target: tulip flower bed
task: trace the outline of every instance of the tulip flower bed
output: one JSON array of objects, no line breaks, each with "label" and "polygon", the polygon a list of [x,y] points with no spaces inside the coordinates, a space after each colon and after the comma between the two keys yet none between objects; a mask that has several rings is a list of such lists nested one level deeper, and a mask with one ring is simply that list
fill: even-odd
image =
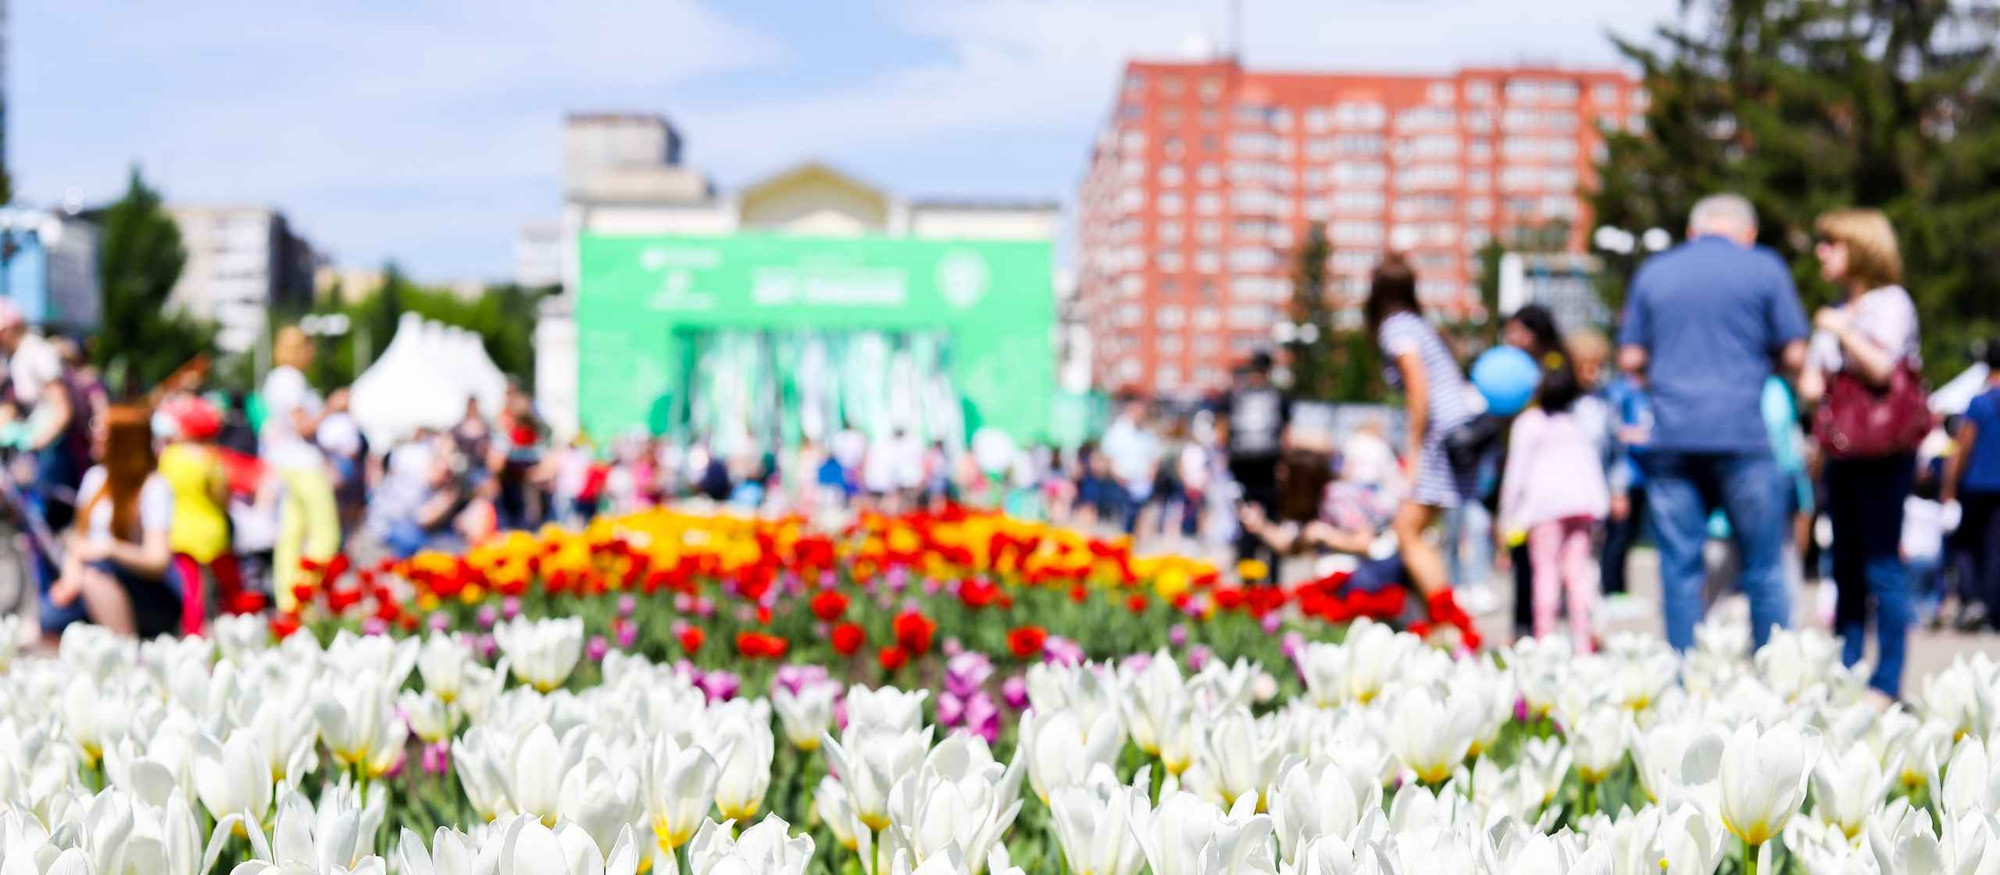
[{"label": "tulip flower bed", "polygon": [[468,633],[276,635],[259,617],[224,617],[209,638],[128,643],[91,627],[72,627],[55,656],[0,654],[0,873],[475,873],[487,875],[914,873],[1230,875],[1234,873],[1992,873],[2000,863],[2000,666],[1976,656],[1923,681],[1915,705],[1876,712],[1825,634],[1781,632],[1750,658],[1747,629],[1707,625],[1685,659],[1651,639],[1615,637],[1598,654],[1575,654],[1560,638],[1457,658],[1411,634],[1361,619],[1340,640],[1300,643],[1285,662],[1228,661],[1164,649],[1093,663],[1045,650],[1019,676],[1026,707],[990,740],[981,722],[948,727],[947,694],[965,703],[1006,685],[992,657],[964,649],[922,688],[848,686],[792,650],[759,685],[717,689],[696,666],[613,650],[592,668],[579,618],[496,621],[490,655]]},{"label": "tulip flower bed", "polygon": [[[518,616],[580,619],[590,664],[615,651],[665,662],[686,661],[710,691],[765,687],[782,664],[825,666],[840,681],[937,688],[951,658],[981,653],[1002,670],[1050,660],[1106,659],[1168,646],[1192,655],[1282,663],[1287,641],[1319,636],[1357,616],[1394,617],[1405,607],[1402,592],[1342,596],[1336,579],[1285,589],[1225,582],[1212,563],[1180,555],[1136,556],[1128,544],[988,513],[865,517],[832,532],[798,519],[762,520],[661,510],[596,522],[585,530],[517,533],[460,555],[428,554],[356,571],[343,562],[326,570],[324,585],[300,589],[300,612],[277,618],[279,633],[310,626],[323,640],[335,629],[413,633],[431,630],[468,632],[481,656],[490,659],[497,645],[494,624]],[[960,699],[940,695],[946,729],[959,727],[959,711],[994,739],[994,701]]]}]

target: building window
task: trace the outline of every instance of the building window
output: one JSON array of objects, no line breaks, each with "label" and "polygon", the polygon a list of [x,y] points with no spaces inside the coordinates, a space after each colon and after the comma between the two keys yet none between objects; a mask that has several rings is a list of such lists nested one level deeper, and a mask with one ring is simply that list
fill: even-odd
[{"label": "building window", "polygon": [[1162,94],[1168,96],[1177,96],[1183,91],[1183,83],[1181,79],[1177,77],[1167,76],[1162,78],[1159,82],[1159,89]]},{"label": "building window", "polygon": [[1333,110],[1333,122],[1336,127],[1368,130],[1379,129],[1387,122],[1387,111],[1381,104],[1362,102],[1347,102],[1336,105]]},{"label": "building window", "polygon": [[1157,269],[1163,272],[1180,272],[1184,266],[1184,258],[1178,249],[1167,248],[1156,251],[1154,261]]},{"label": "building window", "polygon": [[1195,271],[1199,273],[1210,274],[1221,272],[1222,262],[1219,252],[1213,249],[1203,249],[1197,252],[1194,262]]},{"label": "building window", "polygon": [[1307,108],[1303,114],[1303,123],[1306,131],[1315,133],[1326,130],[1329,124],[1328,112],[1322,107]]},{"label": "building window", "polygon": [[1222,227],[1220,223],[1212,220],[1206,220],[1198,223],[1196,230],[1196,238],[1203,243],[1212,243],[1222,240]]},{"label": "building window", "polygon": [[1404,110],[1396,116],[1397,127],[1402,130],[1415,130],[1454,127],[1458,121],[1457,113],[1447,107],[1430,107],[1426,106]]},{"label": "building window", "polygon": [[1221,198],[1219,194],[1212,192],[1204,192],[1195,198],[1195,209],[1197,213],[1204,215],[1215,215],[1221,211]]},{"label": "building window", "polygon": [[1185,155],[1185,147],[1181,138],[1169,136],[1163,142],[1163,153],[1169,160],[1177,160]]},{"label": "building window", "polygon": [[1157,341],[1157,351],[1162,355],[1177,355],[1181,352],[1182,342],[1179,335],[1166,334],[1159,337]]},{"label": "building window", "polygon": [[1601,83],[1592,87],[1592,101],[1601,106],[1615,104],[1619,97],[1619,88],[1615,84]]},{"label": "building window", "polygon": [[1383,227],[1378,222],[1354,221],[1336,221],[1329,226],[1329,234],[1331,241],[1339,245],[1354,246],[1380,246],[1384,239]]},{"label": "building window", "polygon": [[1387,179],[1387,169],[1385,165],[1375,162],[1362,162],[1344,161],[1332,165],[1332,175],[1335,186],[1380,187]]},{"label": "building window", "polygon": [[1427,89],[1427,99],[1432,103],[1444,104],[1453,102],[1456,90],[1450,82],[1436,82],[1429,85]]},{"label": "building window", "polygon": [[1183,197],[1177,193],[1169,192],[1161,194],[1158,200],[1158,210],[1165,215],[1177,215],[1183,210]]},{"label": "building window", "polygon": [[1156,314],[1156,323],[1159,327],[1167,329],[1175,329],[1184,324],[1186,317],[1186,311],[1184,307],[1179,305],[1167,305],[1159,308]]},{"label": "building window", "polygon": [[1182,110],[1178,107],[1174,106],[1163,107],[1160,113],[1160,120],[1162,124],[1170,126],[1175,126],[1180,124],[1183,120]]},{"label": "building window", "polygon": [[1477,80],[1466,83],[1464,91],[1466,101],[1470,103],[1490,103],[1493,98],[1493,86],[1491,82],[1483,80]]},{"label": "building window", "polygon": [[1206,186],[1216,185],[1221,179],[1221,171],[1217,164],[1211,163],[1202,163],[1196,171],[1196,179],[1199,184]]},{"label": "building window", "polygon": [[1336,150],[1341,154],[1359,156],[1373,156],[1382,154],[1384,150],[1384,138],[1377,134],[1346,134],[1336,138],[1334,142]]},{"label": "building window", "polygon": [[1167,186],[1178,186],[1183,182],[1184,172],[1181,166],[1177,164],[1165,164],[1158,169],[1158,179],[1161,184]]},{"label": "building window", "polygon": [[1158,238],[1164,242],[1177,242],[1181,240],[1184,232],[1182,223],[1178,221],[1167,220],[1159,223],[1158,230]]},{"label": "building window", "polygon": [[1222,82],[1218,79],[1204,79],[1199,87],[1199,96],[1203,103],[1213,103],[1220,98],[1222,91]]},{"label": "building window", "polygon": [[1124,82],[1124,89],[1127,94],[1136,94],[1142,92],[1145,84],[1143,75],[1136,72],[1128,74]]},{"label": "building window", "polygon": [[1384,195],[1378,191],[1343,191],[1333,195],[1333,210],[1342,213],[1357,213],[1380,214],[1384,205]]}]

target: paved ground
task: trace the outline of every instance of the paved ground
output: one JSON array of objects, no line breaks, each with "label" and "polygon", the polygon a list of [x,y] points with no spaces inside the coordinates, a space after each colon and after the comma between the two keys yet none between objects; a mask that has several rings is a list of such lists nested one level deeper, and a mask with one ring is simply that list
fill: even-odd
[{"label": "paved ground", "polygon": [[[1911,636],[1904,695],[1913,696],[1921,693],[1921,679],[1949,665],[1958,654],[1982,651],[2000,660],[2000,633],[1969,634],[1920,628]],[[1656,552],[1643,548],[1634,552],[1627,579],[1637,609],[1633,616],[1610,623],[1610,629],[1664,635],[1664,628],[1659,609],[1659,578]],[[1512,635],[1511,592],[1502,591],[1502,605],[1477,617],[1482,632],[1492,641],[1505,641]],[[1804,592],[1794,595],[1795,623],[1826,628],[1816,609],[1820,595],[1818,587],[1809,585]],[[1747,616],[1747,605],[1741,596],[1731,596],[1718,603],[1715,609],[1734,612],[1732,616]],[[1871,636],[1870,653],[1872,659],[1873,645]]]}]

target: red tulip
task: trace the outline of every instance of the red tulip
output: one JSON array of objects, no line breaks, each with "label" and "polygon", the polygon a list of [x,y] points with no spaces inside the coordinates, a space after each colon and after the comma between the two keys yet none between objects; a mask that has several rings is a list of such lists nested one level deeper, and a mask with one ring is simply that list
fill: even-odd
[{"label": "red tulip", "polygon": [[832,622],[843,616],[848,606],[848,596],[835,590],[822,590],[811,599],[810,606],[812,613],[822,621]]},{"label": "red tulip", "polygon": [[842,623],[833,628],[830,635],[831,643],[835,650],[843,655],[852,655],[866,644],[866,631],[855,623]]},{"label": "red tulip", "polygon": [[1026,660],[1034,657],[1042,653],[1048,636],[1047,630],[1039,626],[1024,626],[1012,630],[1008,635],[1008,647],[1015,657]]},{"label": "red tulip", "polygon": [[878,662],[885,671],[894,671],[906,665],[910,656],[909,652],[898,646],[889,646],[881,649],[878,655]]},{"label": "red tulip", "polygon": [[893,630],[894,636],[899,645],[912,653],[922,653],[930,651],[937,624],[917,611],[907,611],[898,615],[893,622]]},{"label": "red tulip", "polygon": [[700,627],[689,626],[682,629],[678,635],[680,645],[685,654],[692,655],[700,649],[705,640],[705,633]]}]

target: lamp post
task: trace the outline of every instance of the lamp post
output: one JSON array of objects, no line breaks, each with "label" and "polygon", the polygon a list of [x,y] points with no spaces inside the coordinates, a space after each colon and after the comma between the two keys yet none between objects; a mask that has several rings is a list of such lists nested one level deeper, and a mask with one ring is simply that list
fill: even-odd
[{"label": "lamp post", "polygon": [[[302,332],[316,341],[321,338],[337,338],[347,335],[351,328],[351,320],[347,315],[340,313],[330,314],[309,314],[301,318],[298,324]],[[326,362],[320,358],[318,365],[322,379],[326,376]]]},{"label": "lamp post", "polygon": [[1291,377],[1294,391],[1298,391],[1296,365],[1304,356],[1306,350],[1320,339],[1318,326],[1310,322],[1293,322],[1283,318],[1273,324],[1271,334],[1273,342],[1286,350],[1289,354],[1284,367],[1287,374]]}]

